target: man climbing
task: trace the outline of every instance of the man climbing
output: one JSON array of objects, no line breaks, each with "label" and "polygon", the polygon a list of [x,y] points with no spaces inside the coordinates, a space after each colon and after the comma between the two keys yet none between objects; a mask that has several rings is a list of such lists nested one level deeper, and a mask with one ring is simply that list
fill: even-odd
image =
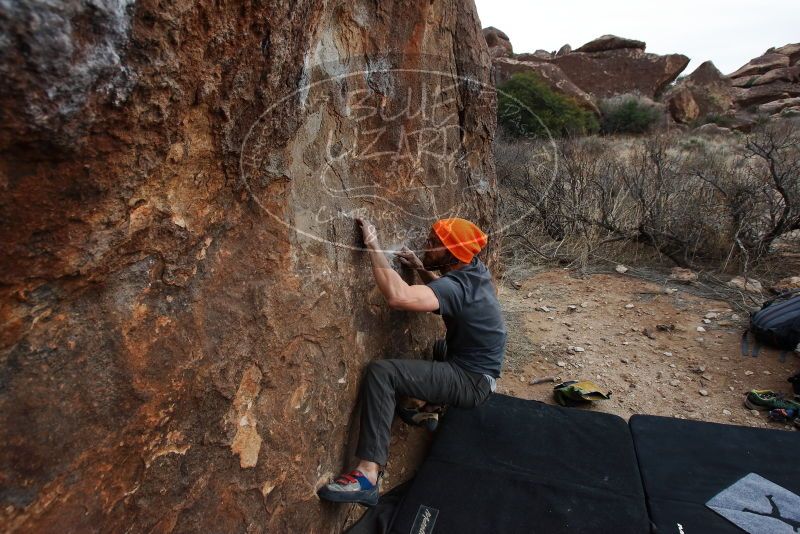
[{"label": "man climbing", "polygon": [[375,282],[391,308],[416,312],[431,312],[441,315],[446,327],[446,338],[437,342],[437,352],[443,361],[432,361],[413,359],[390,359],[373,361],[368,367],[361,389],[360,435],[356,452],[359,462],[356,468],[319,489],[320,498],[336,502],[356,502],[369,506],[377,504],[379,494],[378,479],[388,454],[391,425],[398,397],[409,397],[435,405],[447,405],[463,408],[472,408],[484,402],[495,388],[495,380],[499,377],[505,349],[506,331],[489,270],[476,255],[487,243],[488,237],[473,223],[459,218],[443,219],[434,223],[426,242],[422,261],[406,247],[398,253],[401,262],[417,271],[425,284],[410,285],[391,267],[378,242],[376,227],[360,217],[358,221],[371,261]]}]

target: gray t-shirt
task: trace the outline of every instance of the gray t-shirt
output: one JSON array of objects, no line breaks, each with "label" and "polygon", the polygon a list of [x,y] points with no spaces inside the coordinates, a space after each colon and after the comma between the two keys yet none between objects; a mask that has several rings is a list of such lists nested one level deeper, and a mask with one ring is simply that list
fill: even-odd
[{"label": "gray t-shirt", "polygon": [[437,296],[440,306],[436,313],[441,315],[447,328],[446,336],[448,356],[456,363],[468,371],[488,375],[495,378],[499,377],[504,356],[507,333],[490,274],[484,263],[475,256],[471,263],[459,269],[452,270],[438,279],[427,284]]}]

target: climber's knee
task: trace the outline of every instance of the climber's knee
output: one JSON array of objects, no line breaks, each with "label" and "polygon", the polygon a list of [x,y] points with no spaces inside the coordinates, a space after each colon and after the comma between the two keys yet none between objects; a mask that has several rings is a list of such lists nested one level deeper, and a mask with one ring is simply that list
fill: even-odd
[{"label": "climber's knee", "polygon": [[393,368],[388,360],[374,360],[367,367],[365,380],[369,383],[370,382],[374,383],[379,382],[386,382],[392,373]]}]

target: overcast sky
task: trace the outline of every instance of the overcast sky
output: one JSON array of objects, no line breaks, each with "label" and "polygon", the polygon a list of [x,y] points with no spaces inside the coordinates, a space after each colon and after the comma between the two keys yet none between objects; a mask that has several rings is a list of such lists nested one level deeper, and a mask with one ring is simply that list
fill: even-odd
[{"label": "overcast sky", "polygon": [[505,32],[509,37],[515,52],[532,52],[537,49],[556,50],[566,43],[575,48],[603,34],[611,34],[646,41],[648,53],[682,53],[692,60],[683,74],[687,74],[706,60],[711,60],[724,74],[729,74],[751,59],[762,54],[770,47],[800,42],[800,0],[671,0],[667,2],[654,2],[650,0],[559,0],[549,1],[475,0],[483,27],[493,26]]}]

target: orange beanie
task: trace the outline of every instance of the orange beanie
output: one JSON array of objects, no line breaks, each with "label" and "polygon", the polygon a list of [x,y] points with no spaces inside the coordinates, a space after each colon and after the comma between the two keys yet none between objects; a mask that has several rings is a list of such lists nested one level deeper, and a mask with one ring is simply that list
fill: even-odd
[{"label": "orange beanie", "polygon": [[475,255],[488,243],[488,236],[483,232],[474,224],[467,220],[459,218],[450,218],[436,221],[432,227],[438,237],[455,258],[464,263],[470,263]]}]

